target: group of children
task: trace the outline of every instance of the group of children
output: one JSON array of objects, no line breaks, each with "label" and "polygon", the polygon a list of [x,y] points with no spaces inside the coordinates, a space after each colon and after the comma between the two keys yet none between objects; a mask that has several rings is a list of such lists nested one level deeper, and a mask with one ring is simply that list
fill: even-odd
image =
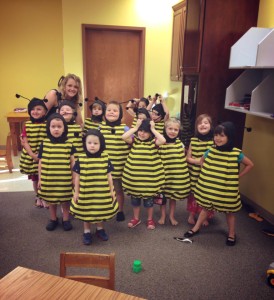
[{"label": "group of children", "polygon": [[[253,166],[252,162],[234,146],[234,138],[235,130],[230,122],[222,123],[213,130],[211,118],[207,115],[200,115],[196,121],[196,131],[187,152],[179,137],[181,124],[176,118],[170,118],[164,99],[157,95],[150,100],[145,98],[130,100],[126,109],[134,118],[131,128],[122,123],[123,111],[121,104],[113,100],[106,104],[97,98],[90,107],[91,117],[86,119],[84,123],[76,122],[78,114],[78,105],[71,100],[79,90],[79,83],[71,84],[73,92],[68,99],[59,100],[57,111],[49,114],[46,101],[35,98],[29,102],[28,109],[30,120],[26,124],[22,136],[23,149],[20,161],[20,170],[32,180],[36,197],[36,206],[49,208],[50,221],[45,228],[50,232],[58,226],[57,207],[59,203],[62,208],[62,226],[65,231],[71,230],[70,214],[84,223],[83,244],[88,245],[92,244],[91,224],[96,224],[96,236],[104,241],[109,240],[104,227],[104,222],[116,216],[116,221],[124,221],[124,192],[129,196],[133,209],[133,216],[128,223],[128,228],[133,228],[141,223],[140,215],[141,201],[148,212],[146,224],[148,230],[156,229],[153,217],[153,206],[161,199],[161,216],[157,223],[164,224],[166,219],[166,207],[169,203],[169,220],[172,225],[178,225],[175,215],[176,202],[188,198],[187,208],[189,212],[188,222],[195,226],[185,233],[185,237],[191,237],[198,233],[201,226],[208,224],[208,219],[212,218],[214,211],[226,212],[229,231],[226,243],[231,246],[235,244],[235,217],[233,213],[241,208],[238,185],[238,178],[247,173]],[[238,163],[244,164],[244,168],[238,176]]]}]

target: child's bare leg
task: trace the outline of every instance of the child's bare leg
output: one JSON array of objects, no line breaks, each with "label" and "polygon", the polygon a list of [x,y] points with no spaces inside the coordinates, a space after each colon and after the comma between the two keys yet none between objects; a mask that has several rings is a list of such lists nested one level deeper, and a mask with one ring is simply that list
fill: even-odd
[{"label": "child's bare leg", "polygon": [[158,221],[159,224],[163,225],[165,224],[166,214],[166,205],[161,205],[160,208],[161,216],[159,220]]},{"label": "child's bare leg", "polygon": [[89,222],[84,222],[83,225],[84,229],[84,233],[89,233],[91,230],[91,226]]},{"label": "child's bare leg", "polygon": [[133,209],[134,218],[137,220],[141,219],[140,218],[140,206],[134,206]]},{"label": "child's bare leg", "polygon": [[68,221],[69,219],[69,212],[70,202],[65,202],[61,204],[61,205],[63,212],[63,221]]},{"label": "child's bare leg", "polygon": [[174,214],[175,214],[176,202],[175,200],[170,199],[169,202],[169,210],[170,208],[169,217],[170,221],[173,226],[174,226],[178,225],[178,221],[175,219]]},{"label": "child's bare leg", "polygon": [[195,223],[195,213],[191,212],[189,213],[188,222],[189,224],[194,225]]},{"label": "child's bare leg", "polygon": [[226,216],[226,218],[228,226],[228,237],[235,238],[235,215],[232,213],[227,213]]},{"label": "child's bare leg", "polygon": [[50,219],[54,221],[57,220],[57,205],[55,204],[51,204],[49,205]]},{"label": "child's bare leg", "polygon": [[148,220],[153,220],[153,207],[149,207],[147,208]]},{"label": "child's bare leg", "polygon": [[208,211],[206,209],[202,209],[198,217],[197,221],[195,225],[191,230],[194,232],[200,231],[199,230],[200,228],[204,222],[207,218]]}]

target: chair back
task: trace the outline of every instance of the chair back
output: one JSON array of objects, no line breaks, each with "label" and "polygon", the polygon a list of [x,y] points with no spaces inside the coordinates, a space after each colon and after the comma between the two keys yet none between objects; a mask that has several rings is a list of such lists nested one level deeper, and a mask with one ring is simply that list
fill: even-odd
[{"label": "chair back", "polygon": [[12,156],[12,148],[11,139],[11,135],[10,132],[7,136],[5,149],[4,150],[0,150],[0,168],[4,169],[8,169],[11,174],[12,172],[13,167]]},{"label": "chair back", "polygon": [[[86,283],[113,290],[115,289],[115,254],[113,253],[109,254],[85,253],[62,252],[60,255],[60,277],[62,277]],[[108,275],[104,277],[105,276],[77,275],[68,275],[68,268],[83,268],[100,269],[104,269],[108,270]]]}]

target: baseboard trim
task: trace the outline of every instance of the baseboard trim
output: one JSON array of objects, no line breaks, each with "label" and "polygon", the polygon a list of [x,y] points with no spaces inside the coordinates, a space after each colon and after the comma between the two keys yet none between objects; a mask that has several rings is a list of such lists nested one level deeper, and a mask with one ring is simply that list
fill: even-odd
[{"label": "baseboard trim", "polygon": [[257,213],[267,221],[271,224],[274,225],[274,215],[272,214],[268,211],[262,207],[252,200],[245,196],[241,194],[241,199],[245,205],[246,204],[252,206]]}]

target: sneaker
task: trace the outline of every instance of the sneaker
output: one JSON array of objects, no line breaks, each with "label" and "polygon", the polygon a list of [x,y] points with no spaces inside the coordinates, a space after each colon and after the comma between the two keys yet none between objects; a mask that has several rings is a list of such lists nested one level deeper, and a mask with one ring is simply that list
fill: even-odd
[{"label": "sneaker", "polygon": [[49,220],[51,221],[47,224],[46,229],[46,230],[51,231],[55,230],[58,225],[58,218],[55,220]]},{"label": "sneaker", "polygon": [[84,233],[83,236],[83,244],[86,245],[91,245],[92,241],[92,236],[90,232],[88,233]]},{"label": "sneaker", "polygon": [[124,211],[119,211],[116,216],[116,221],[120,222],[125,220],[125,216],[123,212]]},{"label": "sneaker", "polygon": [[99,229],[101,230],[96,229],[96,236],[102,240],[105,241],[109,240],[108,239],[108,235],[106,234],[104,229]]},{"label": "sneaker", "polygon": [[73,228],[70,221],[68,220],[66,221],[62,221],[62,223],[64,231],[69,231]]}]

